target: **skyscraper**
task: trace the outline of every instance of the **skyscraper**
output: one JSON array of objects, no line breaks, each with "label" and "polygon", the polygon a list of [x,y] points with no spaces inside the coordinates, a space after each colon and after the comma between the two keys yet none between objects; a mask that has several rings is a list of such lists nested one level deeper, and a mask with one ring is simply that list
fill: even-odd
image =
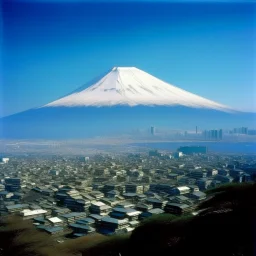
[{"label": "skyscraper", "polygon": [[155,135],[155,127],[152,126],[150,132],[151,130],[151,135]]},{"label": "skyscraper", "polygon": [[239,128],[234,128],[233,131],[234,134],[248,134],[248,128],[246,127],[241,127]]},{"label": "skyscraper", "polygon": [[223,132],[221,128],[218,133],[218,136],[219,140],[223,140],[222,139]]},{"label": "skyscraper", "polygon": [[201,134],[203,135],[205,139],[216,140],[222,140],[223,134],[222,129],[218,130],[206,130]]}]

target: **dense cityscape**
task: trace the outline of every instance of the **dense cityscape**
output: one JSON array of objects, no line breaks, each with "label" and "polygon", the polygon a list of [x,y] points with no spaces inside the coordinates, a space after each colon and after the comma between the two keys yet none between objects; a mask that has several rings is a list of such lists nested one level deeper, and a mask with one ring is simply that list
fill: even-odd
[{"label": "dense cityscape", "polygon": [[206,190],[212,189],[224,184],[249,182],[255,180],[256,174],[256,160],[254,155],[221,154],[209,152],[205,146],[188,146],[179,148],[173,152],[163,152],[156,150],[139,153],[104,153],[87,156],[37,156],[33,155],[5,157],[1,159],[0,172],[1,181],[0,188],[0,213],[2,217],[16,215],[25,220],[31,220],[36,229],[53,236],[58,243],[64,242],[65,240],[98,233],[106,235],[130,233],[146,218],[160,214],[172,214],[180,216],[189,214],[197,215],[196,205],[208,199]]}]

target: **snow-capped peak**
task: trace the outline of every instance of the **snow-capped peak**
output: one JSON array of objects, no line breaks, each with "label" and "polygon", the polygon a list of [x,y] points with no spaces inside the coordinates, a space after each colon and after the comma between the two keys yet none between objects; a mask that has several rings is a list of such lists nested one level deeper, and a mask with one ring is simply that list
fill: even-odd
[{"label": "snow-capped peak", "polygon": [[196,108],[206,108],[227,111],[231,110],[229,107],[212,101],[186,91],[163,81],[141,70],[134,67],[114,67],[111,71],[100,79],[95,83],[85,89],[78,90],[62,98],[45,105],[44,107],[57,107],[96,106],[100,107],[103,106],[126,105],[131,106],[144,105],[155,106],[159,105],[164,106],[171,106],[178,105]]}]

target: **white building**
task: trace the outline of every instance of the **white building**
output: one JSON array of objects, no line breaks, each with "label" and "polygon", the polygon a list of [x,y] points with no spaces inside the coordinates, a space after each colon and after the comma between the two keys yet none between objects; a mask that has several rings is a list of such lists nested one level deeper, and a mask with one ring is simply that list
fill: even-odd
[{"label": "white building", "polygon": [[63,220],[57,217],[50,217],[52,218],[47,218],[47,219],[50,223],[50,224],[54,226],[58,226],[63,225]]},{"label": "white building", "polygon": [[41,209],[33,210],[27,209],[25,209],[21,211],[20,214],[23,218],[24,219],[32,219],[32,218],[44,216],[47,212],[48,211]]},{"label": "white building", "polygon": [[9,162],[9,158],[1,158],[0,161],[0,163],[5,164],[7,164]]},{"label": "white building", "polygon": [[176,188],[178,189],[180,195],[186,194],[190,192],[190,188],[186,186],[181,186]]}]

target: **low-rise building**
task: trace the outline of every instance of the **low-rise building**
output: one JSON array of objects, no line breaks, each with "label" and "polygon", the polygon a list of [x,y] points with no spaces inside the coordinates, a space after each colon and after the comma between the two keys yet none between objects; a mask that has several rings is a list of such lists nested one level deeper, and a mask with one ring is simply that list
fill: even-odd
[{"label": "low-rise building", "polygon": [[50,217],[52,218],[47,218],[47,221],[53,226],[62,226],[64,223],[62,219],[57,217]]},{"label": "low-rise building", "polygon": [[129,223],[128,219],[125,219],[121,220],[109,217],[103,217],[98,227],[98,232],[102,233],[103,234],[112,234],[122,229],[128,228],[129,227]]},{"label": "low-rise building", "polygon": [[65,214],[60,216],[60,217],[64,222],[69,223],[73,223],[78,220],[86,217],[88,215],[84,212],[70,212],[72,213]]},{"label": "low-rise building", "polygon": [[181,204],[168,202],[165,207],[164,210],[167,214],[168,213],[176,215],[180,215],[190,212],[192,209],[192,207],[188,205],[184,204]]},{"label": "low-rise building", "polygon": [[147,198],[146,201],[146,203],[152,205],[153,208],[158,208],[163,209],[165,206],[167,202],[167,200],[164,200],[156,198]]},{"label": "low-rise building", "polygon": [[49,227],[45,226],[46,227],[42,227],[43,230],[51,235],[58,235],[63,233],[64,232],[64,228],[60,226],[53,227]]},{"label": "low-rise building", "polygon": [[206,199],[206,194],[204,192],[200,191],[196,191],[191,193],[188,195],[191,199],[193,199],[197,201],[201,201],[205,199]]},{"label": "low-rise building", "polygon": [[139,216],[139,220],[142,220],[146,218],[151,217],[151,216],[160,214],[164,213],[164,210],[163,210],[159,208],[156,208],[149,210],[140,214]]},{"label": "low-rise building", "polygon": [[79,224],[75,223],[73,223],[69,225],[69,229],[70,228],[72,229],[74,233],[78,233],[86,235],[90,234],[95,233],[96,229],[88,225]]},{"label": "low-rise building", "polygon": [[138,203],[135,208],[137,210],[143,212],[147,212],[147,211],[152,209],[153,207],[153,205],[152,204]]},{"label": "low-rise building", "polygon": [[6,212],[9,214],[11,214],[20,212],[25,209],[28,209],[29,205],[27,204],[16,204],[12,205],[9,205],[4,208],[6,208]]},{"label": "low-rise building", "polygon": [[92,202],[90,207],[89,208],[90,213],[95,214],[103,215],[107,215],[111,210],[112,209],[111,207],[107,205],[102,202]]},{"label": "low-rise building", "polygon": [[114,209],[113,207],[113,210],[110,214],[111,217],[119,219],[124,219],[126,218],[130,220],[130,221],[135,220],[137,220],[139,215],[141,214],[141,212],[131,208],[125,208],[115,207]]},{"label": "low-rise building", "polygon": [[178,186],[180,187],[175,187],[172,189],[170,194],[173,195],[182,195],[190,193],[190,188],[187,186]]},{"label": "low-rise building", "polygon": [[19,213],[20,217],[21,215],[23,219],[32,219],[36,217],[45,217],[47,213],[47,210],[40,209],[34,210],[26,209],[24,209]]},{"label": "low-rise building", "polygon": [[125,192],[128,193],[142,194],[144,192],[143,185],[133,184],[126,184],[125,187]]}]

